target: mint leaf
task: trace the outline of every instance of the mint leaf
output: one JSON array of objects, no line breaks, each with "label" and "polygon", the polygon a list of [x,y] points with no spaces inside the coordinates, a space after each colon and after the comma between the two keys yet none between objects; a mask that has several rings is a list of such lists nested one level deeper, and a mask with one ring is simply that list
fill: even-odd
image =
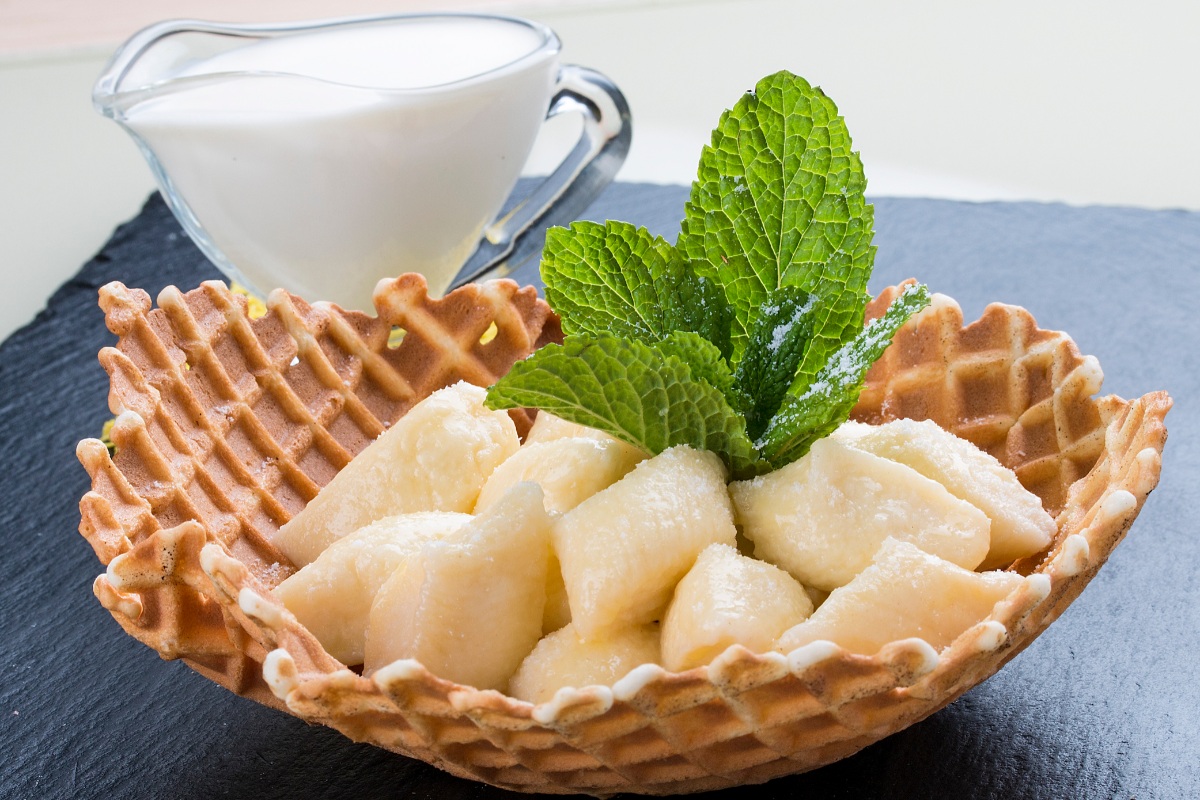
[{"label": "mint leaf", "polygon": [[674,355],[688,365],[693,377],[705,381],[720,391],[734,410],[740,411],[744,401],[735,388],[735,380],[732,372],[716,346],[696,333],[687,331],[676,331],[665,339],[652,346],[665,356]]},{"label": "mint leaf", "polygon": [[818,297],[825,317],[813,320],[812,343],[804,355],[793,384],[798,390],[808,385],[832,352],[860,328],[874,252],[871,243],[874,210],[864,200],[866,182],[859,156],[851,150],[851,139],[835,105],[817,88],[785,71],[763,79],[722,117],[702,155],[677,244],[700,275],[712,277],[723,286],[735,316],[732,337],[735,358],[744,350],[757,308],[780,286],[795,286]]},{"label": "mint leaf", "polygon": [[[696,274],[688,264],[682,269],[669,271],[666,277],[664,294],[671,299],[664,309],[663,323],[668,330],[694,332],[713,344],[723,358],[728,359],[732,354],[731,330],[733,321],[733,312],[720,285],[713,279]],[[679,263],[683,264],[683,258],[679,254]]]},{"label": "mint leaf", "polygon": [[655,454],[681,443],[716,453],[723,459],[735,478],[755,475],[760,461],[745,431],[743,419],[732,410],[718,389],[694,377],[688,365],[677,356],[663,353],[642,342],[605,335],[568,337],[562,345],[547,345],[516,365],[489,389],[486,404],[491,409],[537,407],[564,419],[596,428]]},{"label": "mint leaf", "polygon": [[779,408],[792,382],[811,336],[814,318],[820,310],[815,298],[795,286],[774,289],[760,308],[749,334],[745,350],[734,375],[734,382],[741,397],[749,398],[749,402],[742,408],[746,421],[748,435],[753,439],[762,434],[771,418]]},{"label": "mint leaf", "polygon": [[763,456],[776,468],[796,460],[805,454],[813,442],[829,434],[848,417],[859,396],[868,369],[882,355],[898,329],[913,315],[930,304],[930,297],[926,285],[912,285],[895,299],[883,315],[870,323],[852,340],[836,351],[802,395],[789,395],[756,444]]},{"label": "mint leaf", "polygon": [[650,343],[664,338],[676,330],[694,331],[714,343],[723,354],[728,353],[732,315],[722,291],[711,280],[697,276],[682,256],[666,241],[628,223],[610,221],[602,224],[584,221],[574,223],[568,228],[552,228],[548,233],[541,268],[547,299],[562,318],[565,334],[611,334]]}]

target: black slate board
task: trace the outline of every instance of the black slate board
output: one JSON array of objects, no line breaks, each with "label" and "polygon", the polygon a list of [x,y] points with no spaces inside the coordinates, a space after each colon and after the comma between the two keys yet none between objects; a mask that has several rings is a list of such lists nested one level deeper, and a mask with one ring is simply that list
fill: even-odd
[{"label": "black slate board", "polygon": [[[943,201],[885,199],[876,201],[878,263],[873,290],[911,275],[958,299],[971,320],[990,299],[1023,304],[1047,327],[1069,330],[1085,353],[1097,355],[1107,372],[1106,390],[1129,396],[1166,388],[1175,398],[1161,485],[1126,540],[1084,594],[1050,630],[993,678],[930,719],[831,767],[757,787],[709,795],[724,798],[1200,798],[1200,689],[1195,661],[1200,651],[1200,549],[1194,517],[1200,507],[1197,414],[1200,327],[1194,306],[1200,289],[1200,214],[1033,204],[969,204]],[[73,453],[77,439],[97,435],[106,416],[106,377],[95,359],[98,348],[113,341],[96,306],[96,289],[113,278],[155,292],[170,282],[187,288],[216,275],[155,196],[50,302],[34,321],[0,345],[0,415],[9,463],[0,490],[0,798],[264,798],[499,798],[507,793],[455,778],[238,698],[126,637],[90,593],[101,566],[77,531],[77,501],[89,484]],[[616,184],[591,207],[589,218],[625,218],[673,239],[686,195],[685,188]]]}]

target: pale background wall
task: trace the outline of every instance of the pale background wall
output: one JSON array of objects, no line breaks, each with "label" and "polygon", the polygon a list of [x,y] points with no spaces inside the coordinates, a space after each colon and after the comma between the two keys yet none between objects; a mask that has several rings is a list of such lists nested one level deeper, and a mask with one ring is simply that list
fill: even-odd
[{"label": "pale background wall", "polygon": [[564,41],[564,60],[598,68],[623,87],[634,113],[634,144],[620,179],[686,184],[717,116],[760,76],[785,67],[821,85],[838,102],[865,161],[871,193],[980,200],[1023,199],[1200,210],[1200,105],[1196,101],[1200,72],[1200,4],[1185,2],[1040,2],[1021,0],[1003,3],[770,0],[507,0],[460,2],[449,0],[205,0],[0,0],[0,337],[31,319],[52,291],[98,249],[117,223],[133,216],[153,187],[149,172],[126,135],[90,108],[90,87],[115,45],[141,26],[170,17],[266,21],[400,10],[481,8],[533,17],[554,26]]}]

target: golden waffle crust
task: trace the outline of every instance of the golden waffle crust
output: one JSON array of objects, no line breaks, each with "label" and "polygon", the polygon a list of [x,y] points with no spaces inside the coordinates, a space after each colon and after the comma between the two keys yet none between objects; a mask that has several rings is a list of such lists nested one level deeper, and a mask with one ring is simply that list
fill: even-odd
[{"label": "golden waffle crust", "polygon": [[[1058,534],[1047,551],[1010,567],[1027,577],[990,615],[939,653],[917,638],[894,642],[872,657],[851,654],[825,641],[788,653],[753,654],[735,645],[707,666],[679,674],[644,665],[610,688],[565,689],[540,706],[441,680],[414,661],[399,661],[365,679],[332,658],[270,592],[293,568],[271,542],[274,531],[300,509],[349,459],[422,397],[461,379],[485,386],[539,346],[562,338],[557,319],[532,289],[505,280],[466,287],[432,301],[420,276],[405,275],[376,289],[377,318],[274,292],[265,317],[250,320],[244,299],[211,281],[192,291],[163,290],[153,311],[147,294],[113,282],[101,290],[100,301],[118,344],[99,353],[109,377],[115,459],[98,439],[77,446],[93,485],[81,502],[81,531],[108,569],[94,581],[94,594],[128,633],[170,659],[179,658],[231,691],[465,777],[521,792],[670,794],[756,783],[829,764],[930,715],[985,678],[1027,646],[1077,596],[1123,537],[1159,478],[1169,396],[1159,391],[1132,401],[1097,396],[1102,371],[1063,333],[1040,330],[1026,310],[995,304],[967,327],[957,304],[942,295],[900,331],[884,357],[872,368],[854,416],[863,421],[926,417],[987,450],[1013,469],[1058,520]],[[879,316],[900,289],[893,286],[868,305],[867,318]]]}]

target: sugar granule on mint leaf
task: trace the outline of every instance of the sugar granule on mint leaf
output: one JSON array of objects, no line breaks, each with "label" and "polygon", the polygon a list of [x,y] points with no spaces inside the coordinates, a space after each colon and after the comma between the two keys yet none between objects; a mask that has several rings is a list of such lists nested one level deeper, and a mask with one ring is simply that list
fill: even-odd
[{"label": "sugar granule on mint leaf", "polygon": [[861,391],[866,373],[889,345],[897,331],[915,314],[930,304],[928,288],[921,283],[909,287],[895,299],[883,315],[864,327],[859,334],[836,352],[823,367],[803,395],[787,397],[783,405],[754,445],[775,469],[802,457],[814,441],[828,435],[849,417]]},{"label": "sugar granule on mint leaf", "polygon": [[746,399],[740,410],[746,418],[748,435],[757,439],[780,406],[792,383],[794,375],[812,335],[813,320],[820,312],[816,297],[790,285],[773,290],[759,310],[759,315],[749,333],[747,344],[734,375],[734,381],[739,397]]}]

